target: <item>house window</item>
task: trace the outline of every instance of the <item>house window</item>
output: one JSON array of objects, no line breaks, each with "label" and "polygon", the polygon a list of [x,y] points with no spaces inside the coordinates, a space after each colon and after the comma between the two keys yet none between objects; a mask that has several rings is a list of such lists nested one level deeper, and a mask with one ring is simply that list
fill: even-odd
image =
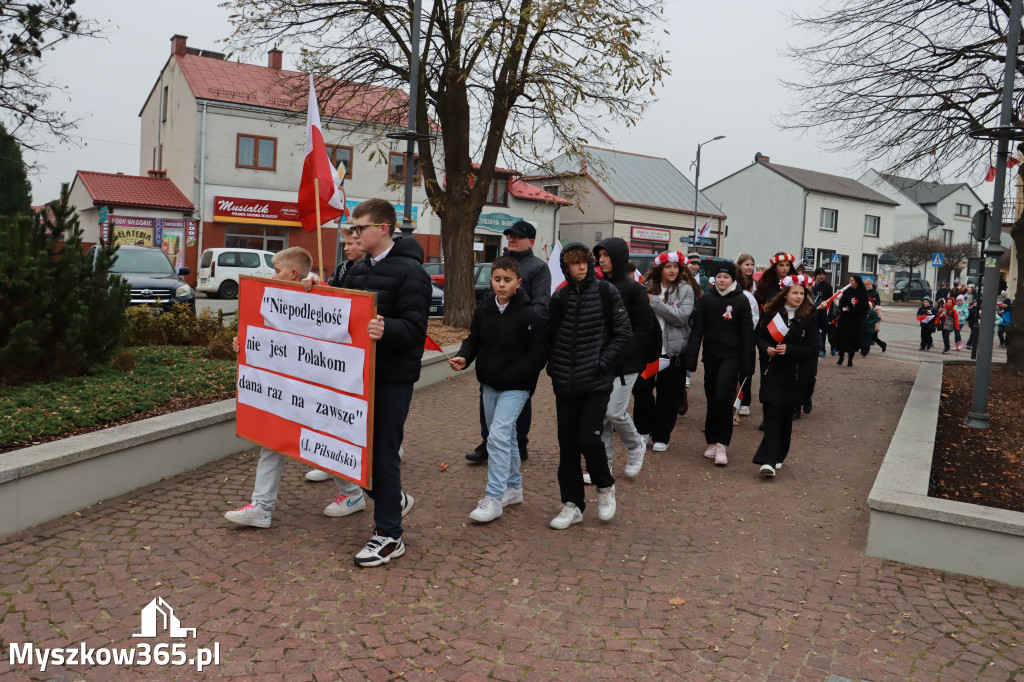
[{"label": "house window", "polygon": [[819,249],[818,252],[818,262],[817,266],[827,270],[832,267],[831,259],[835,251]]},{"label": "house window", "polygon": [[542,187],[543,191],[544,191],[554,196],[559,196],[559,185],[546,185]]},{"label": "house window", "polygon": [[866,273],[875,273],[877,264],[877,256],[870,254],[862,254],[861,272]]},{"label": "house window", "polygon": [[960,217],[970,217],[971,209],[970,205],[957,203],[956,206],[956,215]]},{"label": "house window", "polygon": [[236,167],[266,170],[276,170],[276,138],[239,134],[237,138],[236,157]]},{"label": "house window", "polygon": [[947,245],[951,245],[953,242],[953,230],[943,229],[942,232],[942,242]]},{"label": "house window", "polygon": [[271,251],[275,252],[280,251],[288,247],[288,228],[270,226],[252,225],[229,223],[225,234],[225,248],[244,248]]},{"label": "house window", "polygon": [[337,170],[342,163],[346,170],[344,177],[347,179],[352,179],[352,169],[353,148],[349,146],[330,145],[326,145],[328,154],[333,165]]},{"label": "house window", "polygon": [[[406,180],[405,173],[406,154],[391,152],[389,158],[388,182],[404,184]],[[419,157],[414,155],[413,184],[418,186],[420,183],[420,176]]]},{"label": "house window", "polygon": [[162,91],[161,114],[161,122],[166,122],[168,115],[168,104],[169,86],[164,86]]},{"label": "house window", "polygon": [[494,179],[488,189],[488,195],[485,203],[499,205],[503,206],[508,204],[508,192],[507,188],[508,182],[505,178],[500,180]]},{"label": "house window", "polygon": [[879,236],[880,220],[880,216],[865,215],[865,224],[864,233],[866,236],[877,237]]},{"label": "house window", "polygon": [[834,232],[837,231],[838,214],[837,210],[825,208],[821,208],[820,215],[820,221],[819,225],[820,229]]}]

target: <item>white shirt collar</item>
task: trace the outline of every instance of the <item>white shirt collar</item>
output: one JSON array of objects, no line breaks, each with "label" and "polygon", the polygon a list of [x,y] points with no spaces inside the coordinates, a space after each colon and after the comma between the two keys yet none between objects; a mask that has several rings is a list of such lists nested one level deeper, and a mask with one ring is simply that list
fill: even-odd
[{"label": "white shirt collar", "polygon": [[378,256],[370,258],[370,263],[371,267],[374,266],[387,256],[390,251],[394,246],[393,242],[389,247],[379,254]]},{"label": "white shirt collar", "polygon": [[503,304],[505,305],[501,304],[500,303],[497,296],[495,294],[495,301],[500,313],[503,313],[507,307],[508,307],[509,303]]}]

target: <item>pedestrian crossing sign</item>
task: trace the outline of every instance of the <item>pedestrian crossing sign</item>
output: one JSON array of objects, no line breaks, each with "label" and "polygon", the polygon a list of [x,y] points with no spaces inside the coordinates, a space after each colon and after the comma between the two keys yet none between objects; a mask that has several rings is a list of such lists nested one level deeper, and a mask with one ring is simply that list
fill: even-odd
[{"label": "pedestrian crossing sign", "polygon": [[943,253],[934,253],[932,257],[931,266],[943,266]]},{"label": "pedestrian crossing sign", "polygon": [[840,254],[836,253],[832,254],[831,263],[833,265],[841,265],[841,258]]}]

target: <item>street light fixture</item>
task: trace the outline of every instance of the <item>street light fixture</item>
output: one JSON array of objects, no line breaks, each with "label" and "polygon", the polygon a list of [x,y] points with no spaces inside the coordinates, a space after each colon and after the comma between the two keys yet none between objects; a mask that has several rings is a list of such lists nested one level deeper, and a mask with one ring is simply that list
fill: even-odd
[{"label": "street light fixture", "polygon": [[694,187],[695,185],[695,192],[693,217],[694,225],[693,223],[694,232],[692,245],[696,249],[698,236],[698,213],[699,191],[699,177],[700,171],[701,149],[705,144],[725,138],[722,134],[697,145],[697,150],[695,163],[691,164],[691,168],[696,167]]}]

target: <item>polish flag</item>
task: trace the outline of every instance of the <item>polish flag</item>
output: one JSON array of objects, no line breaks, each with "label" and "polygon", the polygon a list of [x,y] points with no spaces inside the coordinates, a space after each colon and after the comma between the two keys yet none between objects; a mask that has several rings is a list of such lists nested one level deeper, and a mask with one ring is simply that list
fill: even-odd
[{"label": "polish flag", "polygon": [[424,348],[425,350],[438,351],[444,353],[443,348],[427,333],[425,337]]},{"label": "polish flag", "polygon": [[647,364],[644,370],[641,372],[640,377],[644,379],[648,379],[654,376],[668,367],[670,363],[670,359],[662,357],[659,357],[658,359]]},{"label": "polish flag", "polygon": [[635,281],[639,283],[643,283],[643,278],[640,273],[638,269],[633,271],[633,278]]},{"label": "polish flag", "polygon": [[786,320],[779,312],[771,321],[767,327],[770,334],[777,343],[781,343],[785,337],[789,330]]},{"label": "polish flag", "polygon": [[[298,195],[298,202],[300,219],[303,229],[308,232],[314,231],[323,224],[347,214],[344,191],[339,187],[338,175],[329,158],[322,133],[316,94],[311,74],[307,116],[307,133],[305,147],[305,153]],[[317,221],[317,191],[319,199],[319,225]]]},{"label": "polish flag", "polygon": [[737,396],[733,404],[734,412],[735,414],[739,410],[742,405],[742,401],[744,396],[743,390],[747,379],[745,379],[741,382]]},{"label": "polish flag", "polygon": [[828,299],[824,302],[826,310],[830,309],[833,302],[840,297],[842,293],[846,291],[846,290],[852,285],[848,284],[837,291]]},{"label": "polish flag", "polygon": [[562,250],[561,243],[556,241],[548,261],[548,267],[551,278],[551,294],[566,284],[566,280],[561,267],[560,257]]},{"label": "polish flag", "polygon": [[705,238],[708,236],[710,229],[710,224],[709,226],[710,221],[708,219],[704,224],[698,231],[698,236],[701,238]]}]

